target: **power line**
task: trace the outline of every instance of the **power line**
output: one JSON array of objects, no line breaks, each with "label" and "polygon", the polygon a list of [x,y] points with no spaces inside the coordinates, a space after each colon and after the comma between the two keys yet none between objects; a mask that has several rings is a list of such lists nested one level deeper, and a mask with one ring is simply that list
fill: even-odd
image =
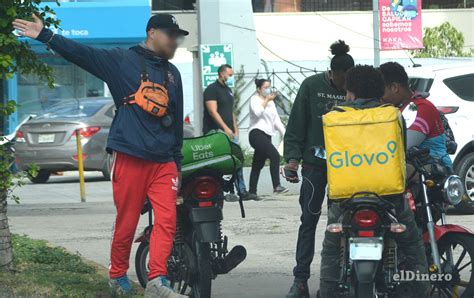
[{"label": "power line", "polygon": [[305,67],[299,65],[284,58],[274,52],[264,44],[257,38],[257,40],[261,46],[271,53],[272,54],[283,61],[291,65],[298,67],[298,68],[307,70],[317,72],[317,70],[316,69],[312,69]]},{"label": "power line", "polygon": [[[233,27],[250,31],[255,32],[263,33],[264,34],[278,37],[286,39],[304,42],[315,44],[316,42],[316,44],[327,45],[323,43],[316,40],[303,39],[275,33],[266,31],[258,30],[251,28],[234,24],[226,22],[220,22],[220,24],[221,24]],[[360,47],[354,46],[351,48],[366,49],[373,49],[370,47]]]},{"label": "power line", "polygon": [[[380,40],[371,36],[364,34],[350,28],[336,22],[326,17],[321,14],[314,12],[313,13],[313,14],[322,18],[329,22],[334,24],[344,29],[354,33],[372,40],[373,41],[381,42],[380,41]],[[371,47],[370,49],[372,49]]]}]

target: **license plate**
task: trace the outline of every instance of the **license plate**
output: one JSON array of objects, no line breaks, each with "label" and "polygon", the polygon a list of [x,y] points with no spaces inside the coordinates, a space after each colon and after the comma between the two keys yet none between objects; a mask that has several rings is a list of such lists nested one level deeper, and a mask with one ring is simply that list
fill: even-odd
[{"label": "license plate", "polygon": [[55,134],[40,134],[38,137],[38,143],[54,143],[55,139]]},{"label": "license plate", "polygon": [[350,260],[382,260],[383,245],[382,241],[378,238],[367,238],[349,238],[350,244]]}]

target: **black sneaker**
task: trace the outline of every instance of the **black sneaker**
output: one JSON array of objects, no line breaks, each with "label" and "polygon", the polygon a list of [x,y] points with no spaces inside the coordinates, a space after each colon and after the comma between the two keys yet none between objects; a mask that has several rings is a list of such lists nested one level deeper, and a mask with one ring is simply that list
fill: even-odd
[{"label": "black sneaker", "polygon": [[286,296],[286,298],[309,298],[309,291],[308,286],[306,282],[294,282],[290,289],[290,290]]},{"label": "black sneaker", "polygon": [[257,196],[257,195],[252,193],[246,192],[240,195],[243,201],[249,201],[251,200],[258,201],[262,200],[262,198]]},{"label": "black sneaker", "polygon": [[289,191],[288,188],[286,188],[280,185],[278,185],[278,186],[274,188],[274,193],[279,194],[287,193]]}]

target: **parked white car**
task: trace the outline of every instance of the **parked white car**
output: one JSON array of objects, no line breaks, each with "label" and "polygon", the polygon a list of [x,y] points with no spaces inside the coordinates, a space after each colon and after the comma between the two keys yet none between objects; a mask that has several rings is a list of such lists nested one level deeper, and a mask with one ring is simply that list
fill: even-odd
[{"label": "parked white car", "polygon": [[459,209],[468,213],[474,213],[474,62],[467,62],[462,64],[456,63],[417,67],[408,69],[408,74],[410,78],[410,86],[417,91],[430,93],[429,100],[433,102],[446,116],[453,131],[458,147],[456,153],[451,156],[454,163],[454,169],[457,175],[461,177],[465,185],[467,194],[470,199],[459,206]]}]

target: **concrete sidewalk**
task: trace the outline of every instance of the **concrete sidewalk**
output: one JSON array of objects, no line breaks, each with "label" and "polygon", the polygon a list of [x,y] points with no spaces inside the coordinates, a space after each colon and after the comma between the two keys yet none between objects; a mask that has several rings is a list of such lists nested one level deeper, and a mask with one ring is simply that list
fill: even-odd
[{"label": "concrete sidewalk", "polygon": [[[229,247],[240,244],[247,248],[247,259],[230,274],[218,277],[213,283],[213,297],[233,298],[256,297],[269,298],[284,297],[292,282],[292,271],[294,264],[297,233],[301,211],[297,195],[298,185],[290,185],[290,194],[276,196],[272,195],[271,184],[267,170],[262,171],[260,194],[264,194],[265,201],[245,203],[247,217],[242,220],[238,203],[225,203],[224,212],[223,231],[229,238]],[[112,225],[115,217],[115,210],[112,199],[111,184],[101,178],[100,174],[89,173],[86,181],[87,203],[79,203],[79,189],[77,175],[69,174],[63,177],[53,177],[50,183],[40,185],[28,184],[15,192],[21,199],[21,204],[17,205],[12,202],[9,207],[9,216],[12,232],[20,234],[26,234],[33,238],[46,240],[74,252],[79,252],[82,256],[106,267],[108,266]],[[316,248],[310,283],[311,298],[315,296],[319,283],[320,254],[327,214],[325,206],[316,233]],[[454,214],[447,217],[449,222],[463,225],[469,228],[473,226],[474,216]],[[135,244],[132,249],[129,274],[131,278],[136,279],[134,267]],[[142,217],[137,233],[142,231],[146,224],[146,218]]]},{"label": "concrete sidewalk", "polygon": [[[245,203],[247,217],[242,220],[238,203],[225,203],[223,227],[225,233],[229,238],[229,247],[240,244],[247,248],[248,255],[246,260],[230,274],[218,277],[213,283],[213,297],[284,297],[292,281],[292,269],[294,265],[294,255],[300,210],[296,194],[300,185],[290,185],[290,193],[286,195],[273,196],[268,170],[264,169],[261,176],[259,193],[264,195],[265,201]],[[79,203],[79,195],[78,176],[67,172],[65,176],[52,178],[47,184],[28,184],[15,192],[21,199],[21,204],[17,205],[13,203],[9,205],[9,218],[13,233],[25,234],[37,239],[45,239],[54,244],[62,246],[73,252],[79,252],[82,256],[106,267],[108,267],[112,224],[115,216],[110,183],[102,179],[99,173],[87,173],[86,180],[87,203]],[[319,253],[322,233],[323,229],[319,228],[317,235],[317,250],[312,272],[319,272]],[[138,245],[134,245],[132,249],[129,274],[131,278],[136,279],[134,267],[134,254]],[[312,279],[311,290],[314,296],[316,292],[318,276]],[[146,218],[142,217],[137,233],[142,231],[146,224]],[[324,227],[325,223],[322,217],[320,227]],[[248,178],[248,168],[244,176]]]}]

